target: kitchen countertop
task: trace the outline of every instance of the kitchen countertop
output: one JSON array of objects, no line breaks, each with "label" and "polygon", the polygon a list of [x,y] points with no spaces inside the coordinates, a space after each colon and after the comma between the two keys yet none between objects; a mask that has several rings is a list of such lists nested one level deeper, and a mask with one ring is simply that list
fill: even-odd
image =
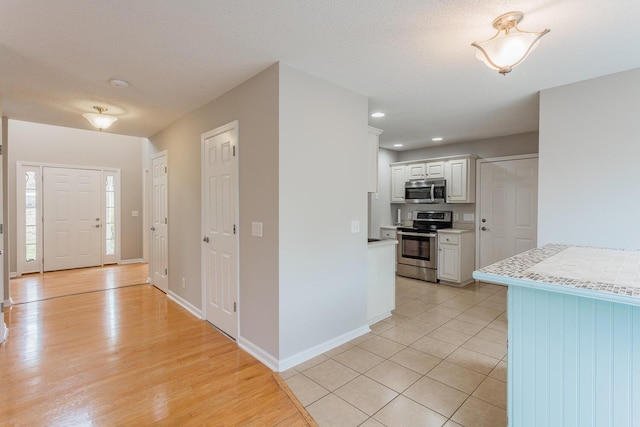
[{"label": "kitchen countertop", "polygon": [[517,255],[473,272],[474,279],[492,283],[533,288],[608,301],[640,306],[640,251],[624,250],[550,244]]},{"label": "kitchen countertop", "polygon": [[440,229],[436,231],[441,232],[443,232],[460,234],[472,232],[474,232],[474,230],[460,229],[449,228],[447,229]]},{"label": "kitchen countertop", "polygon": [[368,242],[368,246],[369,248],[376,247],[388,246],[393,245],[395,246],[398,242],[397,240],[393,239],[385,239],[377,240]]}]

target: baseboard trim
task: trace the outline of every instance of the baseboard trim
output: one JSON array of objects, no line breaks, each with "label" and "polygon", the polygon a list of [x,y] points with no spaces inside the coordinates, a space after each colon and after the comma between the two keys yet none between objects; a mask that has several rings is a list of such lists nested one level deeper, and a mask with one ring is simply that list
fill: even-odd
[{"label": "baseboard trim", "polygon": [[167,290],[167,297],[175,302],[181,306],[199,319],[203,319],[202,312],[201,310],[190,303],[170,290]]},{"label": "baseboard trim", "polygon": [[285,371],[297,365],[313,358],[354,339],[371,331],[368,325],[364,325],[351,331],[320,344],[300,352],[284,359],[279,360],[277,368],[277,372]]},{"label": "baseboard trim", "polygon": [[124,264],[128,264],[143,263],[145,262],[143,258],[139,258],[137,259],[133,259],[121,260],[117,263],[121,265]]},{"label": "baseboard trim", "polygon": [[257,359],[266,366],[274,372],[278,372],[278,368],[279,364],[278,359],[273,356],[249,340],[241,336],[240,336],[237,341],[239,347],[247,352]]}]

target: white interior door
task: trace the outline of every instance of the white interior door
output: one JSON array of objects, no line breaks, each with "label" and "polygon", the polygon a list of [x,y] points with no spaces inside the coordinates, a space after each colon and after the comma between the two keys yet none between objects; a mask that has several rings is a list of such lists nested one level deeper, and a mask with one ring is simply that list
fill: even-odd
[{"label": "white interior door", "polygon": [[237,226],[238,182],[237,133],[237,121],[203,135],[202,140],[203,149],[202,154],[203,173],[202,184],[203,198],[202,202],[203,234],[202,250],[203,276],[203,292],[205,319],[235,339],[238,334],[237,294],[238,286],[238,243]]},{"label": "white interior door", "polygon": [[480,169],[479,244],[479,252],[478,267],[481,268],[532,248],[536,247],[537,242],[538,158],[525,158],[481,163]]},{"label": "white interior door", "polygon": [[168,290],[168,190],[167,182],[168,175],[167,156],[165,152],[152,158],[153,189],[152,188],[151,231],[151,251],[150,255],[151,267],[151,279],[153,284],[166,293]]},{"label": "white interior door", "polygon": [[102,206],[101,199],[101,170],[95,170],[47,167],[43,167],[43,223],[45,232],[44,239],[44,271],[49,271],[96,266],[101,265]]}]

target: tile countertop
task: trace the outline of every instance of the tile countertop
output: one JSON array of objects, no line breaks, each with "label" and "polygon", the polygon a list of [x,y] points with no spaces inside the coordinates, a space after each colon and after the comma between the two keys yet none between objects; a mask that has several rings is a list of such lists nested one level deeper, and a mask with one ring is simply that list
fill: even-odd
[{"label": "tile countertop", "polygon": [[597,248],[550,244],[539,248],[533,249],[488,266],[473,273],[474,278],[481,281],[506,285],[527,287],[626,304],[640,306],[640,251]]}]

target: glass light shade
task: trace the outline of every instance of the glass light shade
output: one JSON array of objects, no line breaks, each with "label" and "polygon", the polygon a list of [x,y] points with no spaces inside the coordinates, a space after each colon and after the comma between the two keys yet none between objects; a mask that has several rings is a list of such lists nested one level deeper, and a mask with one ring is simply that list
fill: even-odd
[{"label": "glass light shade", "polygon": [[93,126],[101,131],[110,127],[116,120],[117,122],[117,117],[109,115],[94,113],[86,113],[82,115],[93,125]]},{"label": "glass light shade", "polygon": [[524,60],[539,44],[539,40],[540,36],[534,33],[517,32],[503,35],[481,43],[476,43],[477,47],[483,47],[476,52],[476,57],[484,62],[488,67],[498,70],[504,70],[508,73],[514,67]]}]

